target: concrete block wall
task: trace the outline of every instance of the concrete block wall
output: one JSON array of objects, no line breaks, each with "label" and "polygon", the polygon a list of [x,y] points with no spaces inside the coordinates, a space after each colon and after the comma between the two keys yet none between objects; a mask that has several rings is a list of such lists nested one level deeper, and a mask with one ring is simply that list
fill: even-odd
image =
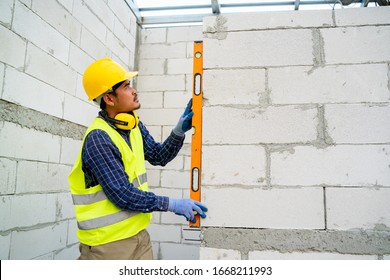
[{"label": "concrete block wall", "polygon": [[[141,109],[137,113],[155,139],[161,142],[166,139],[177,122],[192,95],[193,41],[202,40],[202,26],[189,26],[187,27],[152,28],[141,29],[137,60],[137,66],[139,73],[136,86],[141,104]],[[200,241],[200,231],[189,227],[184,218],[168,212],[155,212],[149,229],[156,259],[199,259]],[[147,164],[148,179],[151,191],[157,194],[180,198],[188,198],[190,179],[189,175],[190,165],[190,148],[191,134],[187,133],[184,145],[176,158],[164,167],[157,167]]]},{"label": "concrete block wall", "polygon": [[93,60],[105,57],[111,57],[130,70],[134,69],[137,32],[136,18],[124,1],[114,0],[84,1],[80,0],[67,1],[16,0],[1,0],[0,8],[0,168],[0,259],[76,259],[78,255],[78,241],[76,235],[76,224],[67,178],[81,145],[81,140],[86,129],[99,110],[97,106],[87,101],[81,82],[84,70]]},{"label": "concrete block wall", "polygon": [[390,88],[390,7],[312,11],[273,12],[216,16],[204,18],[204,99],[202,199],[209,208],[208,218],[203,221],[201,259],[388,259],[390,249]]}]

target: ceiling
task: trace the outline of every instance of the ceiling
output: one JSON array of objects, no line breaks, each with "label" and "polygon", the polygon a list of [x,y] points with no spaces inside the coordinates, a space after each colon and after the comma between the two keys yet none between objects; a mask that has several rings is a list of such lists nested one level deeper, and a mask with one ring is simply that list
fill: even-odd
[{"label": "ceiling", "polygon": [[137,18],[138,24],[143,28],[184,25],[201,25],[203,17],[222,14],[245,12],[300,10],[339,9],[346,8],[355,8],[382,5],[388,5],[390,0],[289,0],[243,0],[241,1],[235,0],[145,0],[125,0],[128,5],[133,11]]}]

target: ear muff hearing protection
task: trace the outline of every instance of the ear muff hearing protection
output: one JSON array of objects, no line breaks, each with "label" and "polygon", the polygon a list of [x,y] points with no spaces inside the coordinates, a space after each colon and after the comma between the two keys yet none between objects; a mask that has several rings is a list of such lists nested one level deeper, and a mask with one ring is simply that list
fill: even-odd
[{"label": "ear muff hearing protection", "polygon": [[137,114],[134,112],[130,112],[132,113],[120,113],[115,116],[115,118],[109,118],[109,121],[113,124],[118,128],[124,130],[130,130],[136,127],[137,126],[139,121],[138,118]]}]

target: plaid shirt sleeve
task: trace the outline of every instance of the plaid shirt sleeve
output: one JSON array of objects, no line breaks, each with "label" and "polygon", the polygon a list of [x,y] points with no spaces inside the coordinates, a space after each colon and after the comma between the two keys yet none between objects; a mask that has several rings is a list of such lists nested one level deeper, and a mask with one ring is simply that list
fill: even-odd
[{"label": "plaid shirt sleeve", "polygon": [[[90,132],[85,140],[82,152],[83,169],[85,176],[86,186],[91,187],[100,184],[108,198],[118,207],[125,210],[144,212],[163,211],[167,211],[169,201],[169,197],[158,196],[151,192],[145,192],[137,189],[129,182],[128,177],[124,170],[124,167],[119,149],[115,146],[107,134],[101,130],[94,130]],[[182,146],[184,138],[171,134],[163,144],[156,143],[145,127],[140,123],[140,128],[144,141],[145,160],[146,159],[155,165],[159,164],[164,165],[175,157]]]},{"label": "plaid shirt sleeve", "polygon": [[161,144],[155,141],[146,128],[140,121],[139,126],[143,139],[145,158],[150,164],[164,166],[173,159],[175,158],[183,145],[185,136],[179,136],[172,132],[168,138]]}]

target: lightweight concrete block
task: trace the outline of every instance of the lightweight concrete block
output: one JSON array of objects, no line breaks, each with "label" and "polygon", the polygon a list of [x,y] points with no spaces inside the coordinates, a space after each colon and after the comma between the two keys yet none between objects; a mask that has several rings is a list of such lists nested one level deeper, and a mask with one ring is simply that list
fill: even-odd
[{"label": "lightweight concrete block", "polygon": [[180,188],[185,189],[183,188],[188,188],[190,180],[190,174],[187,172],[171,170],[164,170],[164,168],[161,172],[161,185],[162,187],[173,188]]},{"label": "lightweight concrete block", "polygon": [[136,48],[136,41],[133,34],[131,34],[131,31],[125,27],[122,23],[118,18],[114,17],[114,27],[113,34],[117,37],[119,41],[123,43],[126,48],[134,52]]},{"label": "lightweight concrete block", "polygon": [[84,101],[70,95],[65,94],[64,104],[63,105],[64,109],[64,113],[63,118],[66,120],[83,125],[87,127],[91,124],[93,120],[97,117],[99,109],[91,102]]},{"label": "lightweight concrete block", "polygon": [[15,193],[17,173],[17,161],[12,160],[5,158],[0,158],[0,195],[14,194]]},{"label": "lightweight concrete block", "polygon": [[149,28],[144,28],[142,29],[141,30],[141,44],[149,44],[164,43],[166,42],[166,38],[167,28],[155,28],[147,29]]},{"label": "lightweight concrete block", "polygon": [[202,26],[185,26],[181,27],[172,27],[167,29],[167,41],[168,43],[179,42],[201,41],[203,37],[202,30]]},{"label": "lightweight concrete block", "polygon": [[[277,68],[272,68],[268,70],[268,82],[270,93],[270,99],[272,104],[291,104],[314,103],[343,103],[366,102],[388,102],[390,97],[389,90],[387,86],[387,71],[388,69],[387,64],[360,64],[358,65],[332,65],[320,67],[311,67],[301,66]],[[365,82],[369,79],[370,83]]]},{"label": "lightweight concrete block", "polygon": [[199,246],[197,245],[187,245],[181,244],[165,243],[161,243],[160,246],[160,252],[163,260],[198,260],[199,258]]},{"label": "lightweight concrete block", "polygon": [[140,76],[155,75],[164,75],[166,62],[166,59],[144,59],[140,61],[138,70]]},{"label": "lightweight concrete block", "polygon": [[139,116],[142,121],[146,126],[155,125],[170,125],[175,126],[179,120],[179,119],[183,112],[181,109],[142,109],[142,107],[139,111]]},{"label": "lightweight concrete block", "polygon": [[11,240],[11,233],[8,234],[4,236],[2,235],[0,235],[0,246],[2,249],[0,252],[0,259],[3,260],[7,260],[9,259],[9,255]]},{"label": "lightweight concrete block", "polygon": [[324,27],[333,26],[332,14],[332,10],[324,11],[308,11],[298,10],[293,13],[290,11],[273,11],[250,13],[226,14],[218,16],[206,17],[203,20],[203,32],[208,33],[212,33],[220,31],[245,31],[257,29],[259,30],[266,29],[284,29],[293,28]]},{"label": "lightweight concrete block", "polygon": [[66,248],[59,251],[54,254],[54,260],[78,260],[76,259],[80,256],[79,249],[79,245],[77,244],[74,245]]},{"label": "lightweight concrete block", "polygon": [[79,153],[82,146],[82,141],[64,137],[62,138],[61,149],[61,154],[60,163],[62,164],[66,164],[72,167]]},{"label": "lightweight concrete block", "polygon": [[6,25],[7,26],[11,26],[12,17],[13,11],[14,0],[5,0],[0,2],[0,22]]},{"label": "lightweight concrete block", "polygon": [[253,186],[266,185],[266,152],[264,147],[259,146],[237,145],[225,145],[221,146],[203,146],[202,152],[203,156],[202,163],[202,185],[209,185],[218,186],[223,185],[244,185]]},{"label": "lightweight concrete block", "polygon": [[151,237],[151,240],[155,242],[157,241],[160,242],[174,242],[179,243],[181,240],[181,228],[180,226],[168,225],[161,225],[151,224],[147,229]]},{"label": "lightweight concrete block", "polygon": [[3,90],[4,78],[5,68],[5,64],[4,64],[0,62],[0,98],[2,95]]},{"label": "lightweight concrete block", "polygon": [[383,6],[381,7],[368,7],[364,9],[337,9],[333,11],[336,24],[336,26],[346,26],[353,25],[351,26],[362,25],[385,25],[389,24],[390,12],[390,7]]},{"label": "lightweight concrete block", "polygon": [[181,91],[185,90],[185,75],[172,75],[168,76],[158,75],[153,76],[139,76],[137,79],[137,90],[140,92],[164,91],[166,90],[170,91],[175,90],[181,90]]},{"label": "lightweight concrete block", "polygon": [[105,57],[112,57],[111,52],[105,44],[103,43],[85,27],[82,27],[80,48],[88,54],[95,59],[97,59]]},{"label": "lightweight concrete block", "polygon": [[27,58],[25,68],[25,72],[38,79],[45,82],[58,89],[69,93],[73,94],[76,89],[77,73],[66,65],[54,58],[38,48],[31,44],[29,44],[27,48]]},{"label": "lightweight concrete block", "polygon": [[73,205],[73,203],[71,195],[68,189],[68,192],[62,193],[58,193],[57,196],[57,206],[56,217],[57,221],[59,221],[71,219],[75,218],[75,213]]},{"label": "lightweight concrete block", "polygon": [[349,105],[340,104],[338,105],[325,105],[325,118],[327,125],[327,130],[330,138],[336,143],[358,143],[362,144],[367,143],[390,143],[390,106],[373,105],[347,104]]},{"label": "lightweight concrete block", "polygon": [[58,0],[58,1],[67,11],[71,12],[73,7],[73,2],[71,2],[67,0]]},{"label": "lightweight concrete block", "polygon": [[159,170],[148,169],[147,172],[148,183],[149,187],[159,187],[160,185],[160,180],[161,174],[160,176],[161,171]]},{"label": "lightweight concrete block", "polygon": [[192,74],[193,72],[193,60],[188,58],[177,58],[175,59],[168,59],[167,62],[167,75],[186,74]]},{"label": "lightweight concrete block", "polygon": [[11,250],[10,255],[10,259],[19,260],[26,260],[36,258],[42,255],[64,248],[66,245],[66,232],[67,222],[63,222],[55,225],[47,225],[46,227],[25,231],[16,231],[12,233]]},{"label": "lightweight concrete block", "polygon": [[[85,3],[90,11],[102,22],[106,25],[109,30],[114,31],[118,31],[115,27],[115,22],[119,20],[119,16],[115,15],[112,10],[108,7],[107,2],[108,1],[102,0],[97,0],[99,1],[89,2],[85,2]],[[126,19],[123,19],[126,23],[124,28],[128,30],[129,30],[129,18],[124,18]],[[123,23],[120,25],[124,25]]]},{"label": "lightweight concrete block", "polygon": [[3,145],[0,145],[0,154],[4,157],[23,159],[47,162],[59,162],[60,142],[60,137],[31,129],[23,128],[12,123],[4,122],[1,127],[0,132],[0,141]]},{"label": "lightweight concrete block", "polygon": [[188,244],[199,244],[200,246],[201,238],[201,230],[198,228],[189,227],[188,224],[182,227],[182,242]]},{"label": "lightweight concrete block", "polygon": [[275,251],[253,251],[248,253],[248,260],[377,260],[377,255],[360,255],[344,254],[324,252],[300,252],[282,253]]},{"label": "lightweight concrete block", "polygon": [[237,104],[250,105],[260,104],[266,97],[265,86],[265,69],[238,69],[234,70],[204,70],[203,95],[208,106]]},{"label": "lightweight concrete block", "polygon": [[186,56],[186,43],[178,42],[180,43],[164,44],[146,44],[142,45],[142,48],[140,48],[139,53],[139,59],[143,60],[144,59],[170,58],[185,58]]},{"label": "lightweight concrete block", "polygon": [[164,107],[167,108],[179,108],[183,110],[183,113],[189,101],[192,97],[191,93],[187,92],[179,91],[168,91],[164,92]]},{"label": "lightweight concrete block", "polygon": [[67,63],[68,59],[69,49],[69,40],[52,27],[41,18],[25,6],[17,1],[15,3],[13,23],[13,30],[21,36],[47,52],[61,61]]},{"label": "lightweight concrete block", "polygon": [[231,187],[227,188],[215,187],[203,187],[202,192],[202,202],[208,207],[207,218],[202,221],[202,226],[223,227],[266,228],[291,229],[325,229],[323,192],[322,188],[317,187],[305,188],[247,188]]},{"label": "lightweight concrete block", "polygon": [[111,31],[107,31],[106,39],[106,43],[105,45],[111,50],[112,54],[116,56],[122,61],[126,64],[130,61],[130,50],[134,51],[134,46],[127,46],[120,41]]},{"label": "lightweight concrete block", "polygon": [[67,245],[73,244],[77,244],[78,246],[79,241],[77,235],[77,228],[78,228],[76,219],[72,219],[68,221],[67,239]]},{"label": "lightweight concrete block", "polygon": [[113,0],[108,0],[107,3],[108,7],[111,9],[114,14],[122,23],[127,29],[130,29],[130,19],[131,19],[135,18],[132,12],[129,8],[126,2]]},{"label": "lightweight concrete block", "polygon": [[200,260],[241,260],[241,254],[239,251],[226,249],[211,248],[205,247],[200,247]]},{"label": "lightweight concrete block", "polygon": [[20,161],[18,165],[18,170],[17,174],[18,178],[16,188],[16,193],[22,194],[27,193],[35,193],[39,192],[42,193],[48,192],[69,191],[69,185],[67,179],[72,167],[63,165],[50,163],[30,161]]},{"label": "lightweight concrete block", "polygon": [[390,189],[384,188],[326,188],[326,199],[327,225],[328,229],[340,230],[355,229],[365,229],[384,230],[390,227],[390,207],[389,203],[390,195]]},{"label": "lightweight concrete block", "polygon": [[148,162],[146,162],[146,167],[147,169],[158,170],[182,170],[183,168],[183,157],[181,156],[176,156],[176,157],[166,164],[166,166],[154,165],[152,165]]},{"label": "lightweight concrete block", "polygon": [[148,125],[146,129],[148,130],[150,135],[153,137],[156,142],[162,142],[162,131],[161,126],[152,126]]},{"label": "lightweight concrete block", "polygon": [[208,56],[204,61],[204,68],[252,67],[280,66],[295,65],[313,65],[312,34],[311,30],[273,30],[270,31],[228,32],[220,39],[208,38],[204,38],[204,54]]},{"label": "lightweight concrete block", "polygon": [[[61,91],[43,82],[24,73],[18,71],[11,67],[7,67],[5,73],[3,93],[3,99],[35,110],[44,113],[61,118],[63,113],[63,109],[64,93]],[[41,101],[45,99],[45,103]],[[27,94],[20,94],[22,93],[29,93]]]},{"label": "lightweight concrete block", "polygon": [[316,140],[317,136],[317,122],[318,124],[317,110],[313,105],[303,106],[270,106],[266,108],[224,107],[216,106],[203,108],[203,144],[248,144],[271,143],[306,143]]},{"label": "lightweight concrete block", "polygon": [[[94,60],[78,46],[74,45],[76,44],[71,43],[70,47],[69,60],[69,67],[70,67],[75,70],[78,74],[83,75],[86,69],[93,61]],[[83,96],[85,96],[85,94],[83,91]],[[72,95],[75,92],[71,92]],[[77,88],[77,83],[76,86]]]},{"label": "lightweight concrete block", "polygon": [[390,26],[366,26],[364,27],[349,27],[345,28],[323,29],[321,32],[324,44],[324,53],[325,59],[327,64],[344,63],[365,63],[382,62],[390,60],[390,51],[387,47],[390,43]]},{"label": "lightweight concrete block", "polygon": [[113,16],[110,24],[109,18],[101,19],[96,16],[96,14],[91,11],[87,3],[79,1],[75,1],[73,8],[73,16],[84,26],[99,39],[102,43],[106,43],[107,27],[103,22],[107,21],[109,26],[113,27]]},{"label": "lightweight concrete block", "polygon": [[334,146],[322,149],[314,147],[297,147],[281,151],[272,152],[270,157],[271,163],[271,185],[304,186],[322,185],[339,186],[390,186],[390,174],[389,170],[390,158],[390,145],[343,145],[341,146]]},{"label": "lightweight concrete block", "polygon": [[1,219],[2,221],[0,225],[2,231],[4,231],[21,227],[28,227],[37,226],[41,224],[48,223],[56,221],[55,213],[56,213],[56,194],[33,194],[29,195],[22,195],[2,196],[2,203],[0,206],[2,215]]},{"label": "lightweight concrete block", "polygon": [[[73,15],[66,10],[62,5],[55,1],[51,1],[47,2],[43,1],[37,1],[32,3],[32,10],[53,27],[59,32],[72,42],[76,44],[80,44],[81,23],[73,17]],[[99,3],[96,0],[95,4]]]},{"label": "lightweight concrete block", "polygon": [[26,48],[27,43],[19,36],[12,31],[5,27],[0,24],[0,36],[2,44],[0,55],[0,61],[1,61],[19,69],[23,68],[24,65]]}]

